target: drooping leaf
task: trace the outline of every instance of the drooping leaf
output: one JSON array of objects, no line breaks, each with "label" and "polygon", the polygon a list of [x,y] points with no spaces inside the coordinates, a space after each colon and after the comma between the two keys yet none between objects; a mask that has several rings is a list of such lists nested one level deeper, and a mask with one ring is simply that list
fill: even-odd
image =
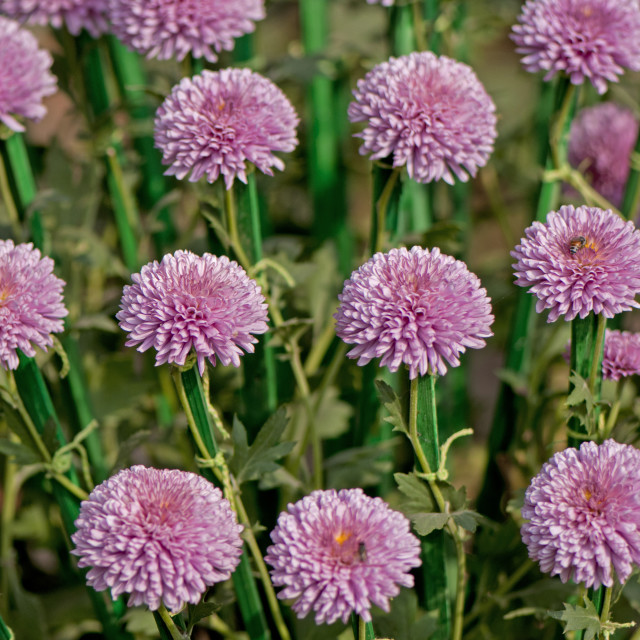
[{"label": "drooping leaf", "polygon": [[446,525],[450,518],[450,514],[444,513],[417,513],[410,516],[410,517],[415,529],[420,536],[425,536],[435,530],[443,529]]},{"label": "drooping leaf", "polygon": [[406,474],[402,473],[395,473],[394,478],[400,490],[406,498],[401,505],[404,512],[410,515],[418,513],[438,513],[439,509],[431,492],[425,482],[413,473]]},{"label": "drooping leaf", "polygon": [[273,472],[281,466],[275,462],[288,454],[295,444],[291,442],[280,442],[281,438],[288,421],[285,407],[280,407],[275,413],[271,415],[261,428],[251,446],[247,447],[247,438],[245,426],[238,419],[234,418],[232,433],[232,440],[234,444],[234,454],[229,464],[230,468],[239,484],[249,481],[258,479],[265,474]]},{"label": "drooping leaf", "polygon": [[479,524],[487,522],[486,518],[477,512],[470,510],[463,510],[459,511],[451,512],[451,516],[457,525],[470,532],[475,532]]},{"label": "drooping leaf", "polygon": [[21,443],[2,438],[0,441],[0,454],[3,454],[10,458],[13,462],[20,466],[24,465],[33,464],[41,461],[38,455],[33,450]]},{"label": "drooping leaf", "polygon": [[409,436],[409,430],[405,419],[401,401],[391,386],[381,380],[375,380],[376,391],[379,399],[390,415],[383,419],[393,425],[393,430],[402,432]]},{"label": "drooping leaf", "polygon": [[209,601],[205,602],[200,602],[196,605],[188,604],[188,622],[187,633],[189,636],[193,628],[199,621],[209,616],[213,613],[220,609],[222,605],[214,601]]}]

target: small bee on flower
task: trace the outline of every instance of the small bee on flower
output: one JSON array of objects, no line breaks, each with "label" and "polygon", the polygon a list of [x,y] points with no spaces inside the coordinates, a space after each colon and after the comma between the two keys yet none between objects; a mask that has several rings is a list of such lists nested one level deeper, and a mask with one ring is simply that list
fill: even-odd
[{"label": "small bee on flower", "polygon": [[586,243],[586,238],[583,236],[575,236],[570,239],[569,244],[569,250],[572,255],[575,255],[578,250],[579,249],[584,247]]}]

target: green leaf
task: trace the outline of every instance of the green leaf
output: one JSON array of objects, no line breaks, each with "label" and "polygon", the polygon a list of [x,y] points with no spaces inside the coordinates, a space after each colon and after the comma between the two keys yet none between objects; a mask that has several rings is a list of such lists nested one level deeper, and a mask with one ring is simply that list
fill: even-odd
[{"label": "green leaf", "polygon": [[447,513],[418,513],[410,515],[410,517],[415,529],[420,536],[425,536],[435,530],[443,529],[445,527],[451,516]]},{"label": "green leaf", "polygon": [[[321,403],[317,408],[315,418],[315,424],[319,436],[323,439],[334,438],[346,433],[349,428],[349,421],[353,413],[353,407],[348,403],[340,399],[340,391],[335,387],[328,387],[323,394]],[[314,404],[318,394],[315,392],[311,394],[311,402]]]},{"label": "green leaf", "polygon": [[341,488],[346,487],[361,487],[379,485],[383,477],[393,470],[392,453],[393,448],[398,445],[400,438],[395,437],[389,440],[371,445],[350,448],[339,452],[326,459],[324,465],[327,487]]},{"label": "green leaf", "polygon": [[5,439],[0,439],[0,453],[3,454],[12,459],[13,462],[21,466],[40,462],[40,459],[38,455],[28,447],[20,443]]},{"label": "green leaf", "polygon": [[193,628],[197,622],[209,616],[213,613],[220,609],[222,605],[214,601],[207,602],[200,602],[196,605],[188,604],[188,622],[187,635],[190,635]]},{"label": "green leaf", "polygon": [[486,518],[477,512],[470,510],[464,510],[460,511],[456,511],[450,514],[453,519],[456,523],[458,525],[464,529],[472,533],[476,531],[478,525],[488,522]]},{"label": "green leaf", "polygon": [[573,605],[568,603],[564,603],[565,611],[550,611],[549,616],[565,623],[564,631],[565,635],[568,631],[585,630],[583,640],[593,640],[601,630],[601,623],[600,618],[593,602],[585,597],[585,606]]},{"label": "green leaf", "polygon": [[285,407],[280,407],[274,414],[269,417],[258,433],[252,445],[248,448],[246,429],[239,419],[234,418],[232,433],[232,438],[234,445],[234,454],[229,464],[230,468],[239,484],[249,481],[258,479],[265,474],[274,472],[281,467],[275,462],[288,454],[295,444],[291,442],[280,442],[283,433],[288,421]]},{"label": "green leaf", "polygon": [[402,432],[409,436],[409,430],[406,422],[404,418],[404,413],[402,405],[399,398],[391,386],[381,380],[374,381],[378,398],[390,415],[383,419],[393,425],[393,430]]},{"label": "green leaf", "polygon": [[395,473],[394,477],[399,489],[407,499],[402,504],[402,508],[404,512],[410,515],[421,513],[438,513],[439,510],[430,490],[423,480],[419,478],[413,473],[407,474],[399,473]]}]

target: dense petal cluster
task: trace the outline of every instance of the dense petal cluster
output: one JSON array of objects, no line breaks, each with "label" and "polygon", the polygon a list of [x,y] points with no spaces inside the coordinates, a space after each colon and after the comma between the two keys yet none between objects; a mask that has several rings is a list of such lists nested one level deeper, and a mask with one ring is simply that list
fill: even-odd
[{"label": "dense petal cluster", "polygon": [[568,152],[570,164],[584,172],[594,189],[618,208],[622,203],[626,183],[630,168],[630,160],[638,132],[638,120],[631,110],[611,102],[603,102],[580,111],[571,126]]},{"label": "dense petal cluster", "polygon": [[18,116],[33,120],[40,120],[46,113],[46,109],[42,102],[43,98],[56,92],[56,79],[50,71],[53,60],[49,52],[39,49],[37,40],[31,33],[20,27],[17,22],[0,16],[0,121],[14,131],[24,131],[24,126],[13,117]]},{"label": "dense petal cluster", "polygon": [[640,375],[640,333],[626,331],[612,330],[607,330],[605,336],[605,341],[602,368],[603,378],[617,381],[622,377],[634,375]]},{"label": "dense petal cluster", "polygon": [[114,600],[123,593],[130,594],[128,606],[144,604],[156,611],[162,603],[171,611],[179,611],[186,602],[197,604],[209,585],[228,579],[238,564],[242,550],[241,527],[237,522],[235,514],[219,489],[202,477],[186,471],[148,468],[138,465],[119,472],[95,488],[81,506],[72,540],[75,546],[72,553],[80,557],[78,567],[91,567],[87,574],[87,583],[97,591],[109,589]]},{"label": "dense petal cluster", "polygon": [[110,18],[114,34],[127,46],[137,52],[150,58],[183,60],[188,53],[195,58],[203,57],[210,62],[216,62],[220,50],[233,50],[236,38],[254,31],[255,22],[265,17],[264,0],[110,0]]},{"label": "dense petal cluster", "polygon": [[222,174],[228,190],[236,177],[246,183],[246,162],[250,162],[266,175],[273,175],[272,167],[282,170],[285,164],[273,152],[291,152],[297,145],[296,129],[299,120],[293,107],[282,91],[268,79],[247,69],[230,68],[214,72],[206,70],[200,75],[182,79],[158,109],[155,120],[155,144],[162,152],[164,165],[170,165],[166,173],[183,180],[190,172],[189,181],[197,181],[204,175],[211,184]]},{"label": "dense petal cluster", "polygon": [[512,37],[517,46],[516,51],[524,56],[522,62],[526,70],[531,72],[546,71],[545,80],[550,80],[558,71],[566,74],[573,84],[582,84],[587,78],[601,95],[607,90],[607,82],[616,82],[625,69],[640,70],[640,6],[636,0],[527,0],[518,19],[520,24],[514,26]]},{"label": "dense petal cluster", "polygon": [[86,29],[94,38],[108,31],[107,10],[108,0],[0,0],[0,14],[6,15],[19,21],[31,24],[44,25],[48,24],[55,28],[60,28],[64,25],[72,35],[78,35],[82,29]]},{"label": "dense petal cluster", "polygon": [[338,492],[334,490],[315,491],[294,504],[288,504],[288,511],[280,514],[276,528],[271,533],[273,545],[268,548],[265,560],[273,567],[271,573],[274,585],[286,587],[277,595],[282,599],[296,599],[292,607],[300,619],[313,610],[317,624],[332,623],[339,619],[345,623],[353,611],[367,621],[371,619],[370,608],[372,604],[389,611],[389,599],[399,594],[399,586],[411,587],[415,581],[409,571],[421,564],[419,540],[410,532],[410,523],[404,515],[391,509],[382,499],[369,497],[360,489],[346,489]]},{"label": "dense petal cluster", "polygon": [[445,362],[454,367],[460,364],[458,356],[468,348],[481,348],[486,344],[484,339],[493,335],[490,329],[494,319],[489,299],[477,276],[469,271],[464,263],[442,254],[438,248],[428,250],[415,246],[410,251],[405,248],[393,249],[387,253],[378,253],[351,275],[339,297],[340,305],[335,315],[337,335],[348,344],[356,345],[347,355],[358,360],[358,365],[364,365],[374,358],[382,358],[380,364],[395,372],[402,363],[408,366],[411,379],[429,372],[444,374],[447,369]]},{"label": "dense petal cluster", "polygon": [[640,289],[640,233],[632,222],[623,220],[611,211],[585,206],[576,208],[568,205],[548,214],[546,223],[536,222],[525,230],[525,236],[511,254],[517,261],[514,265],[517,286],[530,287],[530,292],[537,296],[537,313],[549,308],[548,322],[553,322],[563,315],[568,322],[577,316],[584,318],[591,312],[610,318],[621,312],[640,307],[635,298]]},{"label": "dense petal cluster", "polygon": [[120,310],[116,316],[122,329],[130,333],[125,346],[138,346],[138,351],[145,351],[151,347],[157,349],[156,364],[169,363],[184,365],[192,349],[196,354],[200,374],[204,372],[205,358],[215,365],[217,357],[223,365],[239,366],[242,349],[252,353],[257,339],[252,335],[267,332],[267,305],[259,287],[235,261],[231,261],[225,256],[219,257],[206,253],[201,257],[187,251],[177,251],[173,254],[166,254],[160,263],[155,261],[144,266],[139,274],[132,275],[133,284],[124,287]]},{"label": "dense petal cluster", "polygon": [[439,57],[430,52],[418,52],[392,59],[375,67],[360,80],[354,93],[355,101],[350,104],[348,112],[351,122],[366,122],[366,128],[355,136],[362,138],[361,154],[370,154],[372,159],[383,159],[393,155],[393,167],[406,167],[410,177],[423,184],[440,179],[453,185],[455,176],[462,181],[467,181],[469,176],[475,176],[478,168],[486,164],[492,151],[496,133],[495,105],[470,67],[444,56]]},{"label": "dense petal cluster", "polygon": [[531,558],[539,562],[541,571],[559,576],[564,583],[570,579],[588,587],[613,586],[612,567],[621,583],[628,579],[634,564],[640,563],[640,452],[633,447],[608,440],[600,445],[590,442],[583,443],[579,449],[570,448],[555,454],[532,481],[526,492],[522,516],[529,521],[522,526],[521,533]]},{"label": "dense petal cluster", "polygon": [[34,345],[43,349],[54,344],[50,334],[63,331],[64,325],[62,320],[68,313],[63,302],[62,292],[65,282],[53,274],[54,262],[48,257],[41,257],[40,251],[30,243],[15,246],[12,240],[0,241],[0,366],[6,369],[17,369],[19,362],[17,349],[30,357],[35,356]]}]

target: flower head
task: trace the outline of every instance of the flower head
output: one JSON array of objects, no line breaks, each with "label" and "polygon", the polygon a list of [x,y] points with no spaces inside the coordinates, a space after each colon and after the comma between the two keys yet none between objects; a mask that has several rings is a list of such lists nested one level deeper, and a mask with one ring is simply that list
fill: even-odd
[{"label": "flower head", "polygon": [[630,159],[638,132],[638,121],[633,112],[612,102],[605,102],[581,110],[571,125],[568,154],[571,165],[584,171],[594,189],[617,207],[621,205],[630,168]]},{"label": "flower head", "polygon": [[180,470],[161,470],[138,465],[119,472],[95,488],[87,499],[81,503],[79,516],[75,523],[77,530],[71,537],[76,548],[71,552],[80,557],[78,567],[92,567],[87,574],[87,583],[97,591],[109,589],[114,600],[123,593],[130,594],[128,606],[144,604],[156,611],[162,603],[172,612],[181,609],[185,602],[197,604],[208,586],[228,579],[238,564],[242,549],[241,526],[222,492],[201,476]]},{"label": "flower head", "polygon": [[251,334],[261,334],[267,331],[267,305],[259,287],[235,261],[231,261],[225,256],[219,257],[206,253],[201,257],[187,251],[178,251],[165,255],[160,263],[155,261],[144,266],[139,274],[132,275],[133,284],[124,287],[120,310],[116,316],[122,329],[130,333],[125,346],[138,346],[138,351],[145,351],[151,347],[157,349],[156,366],[168,362],[183,366],[192,348],[196,355],[199,369],[203,374],[206,358],[215,366],[217,358],[225,365],[239,366],[242,349],[252,353],[257,339]]},{"label": "flower head", "polygon": [[0,0],[0,13],[4,14],[21,22],[26,22],[30,24],[45,25],[49,24],[53,27],[60,29],[64,24],[72,35],[78,35],[82,29],[86,29],[94,38],[108,31],[107,12],[107,0]]},{"label": "flower head", "polygon": [[484,339],[493,335],[490,329],[493,319],[490,302],[477,276],[469,271],[464,263],[442,254],[437,247],[429,251],[416,246],[409,251],[405,248],[393,249],[388,253],[378,253],[351,275],[339,297],[340,305],[335,315],[337,335],[348,344],[356,345],[347,355],[358,360],[358,365],[364,365],[374,358],[381,357],[380,366],[386,366],[393,372],[403,363],[409,366],[411,379],[430,371],[443,375],[447,369],[445,362],[454,367],[460,364],[458,356],[468,348],[482,348],[485,344]]},{"label": "flower head", "polygon": [[611,330],[607,330],[605,334],[605,339],[603,359],[603,378],[617,381],[622,377],[626,377],[632,375],[640,375],[640,333],[634,333],[627,331]]},{"label": "flower head", "polygon": [[189,53],[195,58],[203,57],[210,62],[216,62],[220,50],[233,50],[236,38],[254,31],[255,22],[265,17],[264,0],[110,0],[110,18],[114,34],[131,49],[150,58],[166,59],[175,58],[180,61]]},{"label": "flower head", "polygon": [[514,26],[512,37],[517,46],[517,52],[523,55],[522,63],[529,72],[546,71],[545,80],[549,80],[558,72],[566,73],[573,84],[582,84],[587,78],[601,95],[607,90],[607,81],[616,82],[625,69],[640,70],[640,7],[636,0],[527,0],[518,19],[520,24]]},{"label": "flower head", "polygon": [[155,144],[162,152],[164,165],[170,165],[166,173],[182,179],[190,173],[189,181],[196,181],[205,175],[210,183],[223,176],[228,190],[236,177],[246,183],[246,162],[250,162],[266,175],[273,175],[272,167],[282,170],[285,164],[273,152],[290,152],[297,146],[296,129],[299,120],[292,105],[281,90],[266,78],[247,69],[230,68],[215,72],[206,70],[192,78],[183,78],[158,109],[155,120]]},{"label": "flower head", "polygon": [[539,313],[546,309],[550,309],[548,322],[553,322],[562,314],[568,322],[577,316],[584,318],[591,312],[610,318],[621,312],[640,307],[634,298],[640,290],[640,233],[632,222],[626,222],[611,211],[585,206],[576,208],[568,205],[548,214],[546,223],[535,222],[525,230],[525,237],[510,255],[517,260],[514,266],[517,285],[528,287],[538,298],[536,309]]},{"label": "flower head", "polygon": [[522,526],[521,533],[529,552],[529,557],[539,562],[541,571],[559,576],[564,583],[571,579],[588,587],[613,586],[612,566],[622,584],[632,572],[632,563],[640,563],[640,452],[631,446],[608,440],[600,445],[587,441],[577,449],[570,448],[555,454],[532,481],[526,492],[522,516],[529,521]]},{"label": "flower head", "polygon": [[442,179],[452,185],[455,176],[463,182],[476,175],[477,169],[487,163],[496,135],[495,105],[470,67],[444,56],[439,57],[430,52],[417,52],[398,58],[393,58],[375,67],[359,82],[354,92],[355,100],[349,106],[348,112],[351,122],[367,122],[365,129],[355,136],[362,138],[361,154],[371,154],[371,159],[382,159],[393,155],[393,167],[406,166],[409,176],[419,182],[424,183]]},{"label": "flower head", "polygon": [[315,491],[294,504],[288,504],[288,511],[280,514],[276,528],[270,533],[273,544],[267,551],[266,562],[272,566],[271,575],[275,586],[285,586],[278,596],[282,599],[297,599],[292,607],[300,619],[314,609],[316,624],[332,623],[340,618],[345,623],[353,611],[367,621],[371,619],[369,610],[372,604],[389,611],[389,599],[399,594],[399,586],[413,587],[413,576],[408,573],[413,567],[420,566],[420,542],[410,531],[410,523],[404,515],[390,509],[383,500],[366,496],[361,489],[347,489],[337,492],[333,490]]},{"label": "flower head", "polygon": [[12,240],[0,240],[0,365],[6,369],[17,369],[19,362],[17,351],[19,349],[28,357],[35,356],[34,345],[43,349],[54,344],[50,334],[63,331],[64,326],[62,320],[68,313],[63,303],[62,290],[66,283],[53,274],[54,262],[48,257],[41,257],[40,251],[30,243],[15,246]]},{"label": "flower head", "polygon": [[24,131],[24,126],[12,116],[20,116],[33,120],[40,120],[46,113],[46,109],[42,102],[43,98],[56,92],[56,78],[49,72],[53,61],[49,52],[39,49],[37,40],[30,32],[20,27],[17,22],[0,16],[0,121],[14,131]]}]

